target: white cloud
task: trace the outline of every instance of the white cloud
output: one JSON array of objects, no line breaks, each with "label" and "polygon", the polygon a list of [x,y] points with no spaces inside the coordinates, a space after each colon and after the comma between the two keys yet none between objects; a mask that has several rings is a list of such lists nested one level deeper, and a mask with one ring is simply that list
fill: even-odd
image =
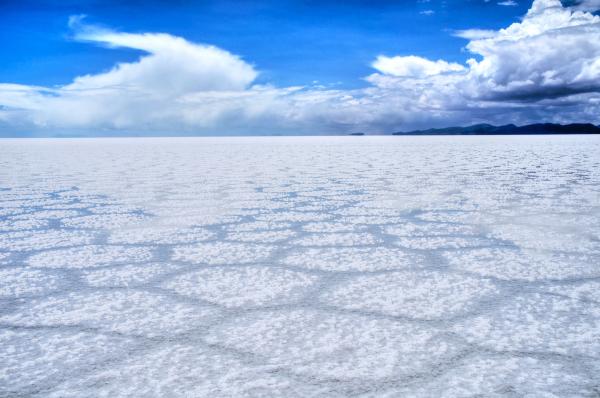
[{"label": "white cloud", "polygon": [[410,77],[421,78],[441,74],[447,72],[461,72],[465,67],[455,63],[449,63],[443,60],[433,61],[420,57],[414,56],[400,56],[390,57],[379,55],[372,65],[375,69],[387,75],[402,77]]},{"label": "white cloud", "polygon": [[[19,113],[28,113],[31,117],[30,123],[38,127],[57,128],[112,128],[116,129],[139,128],[144,129],[151,128],[164,129],[174,120],[186,114],[185,106],[178,106],[178,102],[185,102],[185,95],[202,92],[208,93],[229,92],[245,93],[258,74],[256,70],[237,56],[213,46],[191,43],[181,38],[166,34],[137,34],[123,33],[81,24],[81,17],[71,17],[69,23],[74,30],[74,39],[116,47],[122,47],[140,50],[148,53],[135,62],[119,63],[107,72],[76,77],[73,82],[57,89],[47,89],[26,86],[4,85],[0,87],[0,104]],[[15,113],[8,111],[0,112],[0,120],[10,121]]]},{"label": "white cloud", "polygon": [[[149,90],[156,94],[165,95],[176,95],[199,91],[242,90],[248,87],[258,75],[254,68],[233,54],[213,46],[191,43],[181,38],[166,34],[133,34],[116,32],[86,26],[75,32],[75,39],[105,44],[114,47],[122,47],[140,50],[149,53],[133,63],[122,63],[105,73],[77,77],[73,83],[64,88],[68,90],[80,90],[99,89],[109,87],[126,87],[130,89]],[[70,26],[78,26],[71,17]]]},{"label": "white cloud", "polygon": [[[394,77],[393,71],[380,69],[382,73],[370,76],[368,81],[381,86],[411,87],[411,91],[420,93],[421,98],[425,92],[442,99],[444,95],[461,97],[468,106],[486,107],[494,105],[522,107],[526,101],[533,107],[540,103],[549,108],[551,100],[556,106],[569,96],[572,101],[577,101],[577,95],[597,95],[600,90],[600,17],[592,14],[563,7],[559,0],[536,0],[523,20],[497,32],[474,30],[466,30],[454,35],[471,39],[465,48],[475,56],[467,62],[468,66],[465,72],[428,80],[416,88]],[[593,120],[597,122],[599,117],[593,116]],[[587,97],[582,102],[590,103]]]},{"label": "white cloud", "polygon": [[498,31],[468,29],[452,33],[469,41],[465,47],[474,57],[463,65],[443,60],[430,60],[412,55],[379,56],[372,63],[375,73],[365,78],[369,87],[353,90],[333,89],[322,86],[300,87],[278,87],[256,84],[257,69],[238,56],[213,46],[193,43],[172,35],[150,33],[130,34],[83,24],[80,16],[70,19],[75,39],[113,47],[126,47],[144,52],[137,61],[117,64],[109,71],[80,76],[64,86],[53,88],[0,83],[0,130],[8,133],[16,131],[44,134],[71,132],[86,134],[108,134],[112,132],[175,133],[343,133],[356,131],[383,132],[404,129],[480,122],[503,123],[525,123],[543,120],[560,122],[585,121],[600,123],[600,17],[584,11],[581,3],[566,8],[557,0],[536,0],[522,20]]},{"label": "white cloud", "polygon": [[579,11],[573,11],[562,6],[559,0],[536,0],[523,20],[497,32],[496,36],[472,41],[467,45],[467,50],[482,57],[481,61],[470,60],[470,84],[482,97],[531,98],[550,98],[569,94],[596,91],[600,89],[600,69],[596,66],[600,60],[600,17]]},{"label": "white cloud", "polygon": [[453,36],[454,36],[470,40],[474,40],[490,38],[494,37],[496,35],[496,31],[492,30],[478,29],[466,29],[464,30],[458,30],[453,32]]}]

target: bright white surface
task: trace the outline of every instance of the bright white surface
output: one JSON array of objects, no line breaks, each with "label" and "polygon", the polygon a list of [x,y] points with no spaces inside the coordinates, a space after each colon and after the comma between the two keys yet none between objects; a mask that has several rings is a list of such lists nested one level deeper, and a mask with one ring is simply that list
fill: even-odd
[{"label": "bright white surface", "polygon": [[537,137],[357,137],[26,140],[0,140],[0,396],[420,396],[594,396],[600,389],[600,172],[600,136]]}]

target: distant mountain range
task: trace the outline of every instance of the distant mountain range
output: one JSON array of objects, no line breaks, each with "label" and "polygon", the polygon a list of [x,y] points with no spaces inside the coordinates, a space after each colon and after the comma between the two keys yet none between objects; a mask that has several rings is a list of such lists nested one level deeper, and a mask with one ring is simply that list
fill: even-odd
[{"label": "distant mountain range", "polygon": [[501,126],[496,126],[488,124],[479,124],[466,127],[453,127],[422,130],[417,130],[406,132],[397,132],[392,135],[524,135],[547,134],[600,134],[600,126],[596,126],[592,124],[568,124],[564,125],[560,124],[544,123],[542,124],[534,124],[522,126],[517,126],[513,124],[509,124]]}]

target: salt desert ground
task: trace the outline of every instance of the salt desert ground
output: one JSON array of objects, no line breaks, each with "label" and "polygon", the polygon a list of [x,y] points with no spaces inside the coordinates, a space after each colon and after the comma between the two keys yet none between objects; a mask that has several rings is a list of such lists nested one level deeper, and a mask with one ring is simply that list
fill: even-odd
[{"label": "salt desert ground", "polygon": [[139,396],[268,396],[461,397],[474,396],[599,397],[600,384],[600,136],[517,136],[513,137],[349,137],[33,139],[0,139],[0,397]]}]

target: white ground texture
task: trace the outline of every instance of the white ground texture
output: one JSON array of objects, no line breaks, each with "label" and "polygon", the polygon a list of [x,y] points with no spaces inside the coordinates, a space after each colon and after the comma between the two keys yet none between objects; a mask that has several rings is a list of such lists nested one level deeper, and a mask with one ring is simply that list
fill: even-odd
[{"label": "white ground texture", "polygon": [[600,397],[600,137],[533,137],[358,137],[0,140],[0,397]]}]

